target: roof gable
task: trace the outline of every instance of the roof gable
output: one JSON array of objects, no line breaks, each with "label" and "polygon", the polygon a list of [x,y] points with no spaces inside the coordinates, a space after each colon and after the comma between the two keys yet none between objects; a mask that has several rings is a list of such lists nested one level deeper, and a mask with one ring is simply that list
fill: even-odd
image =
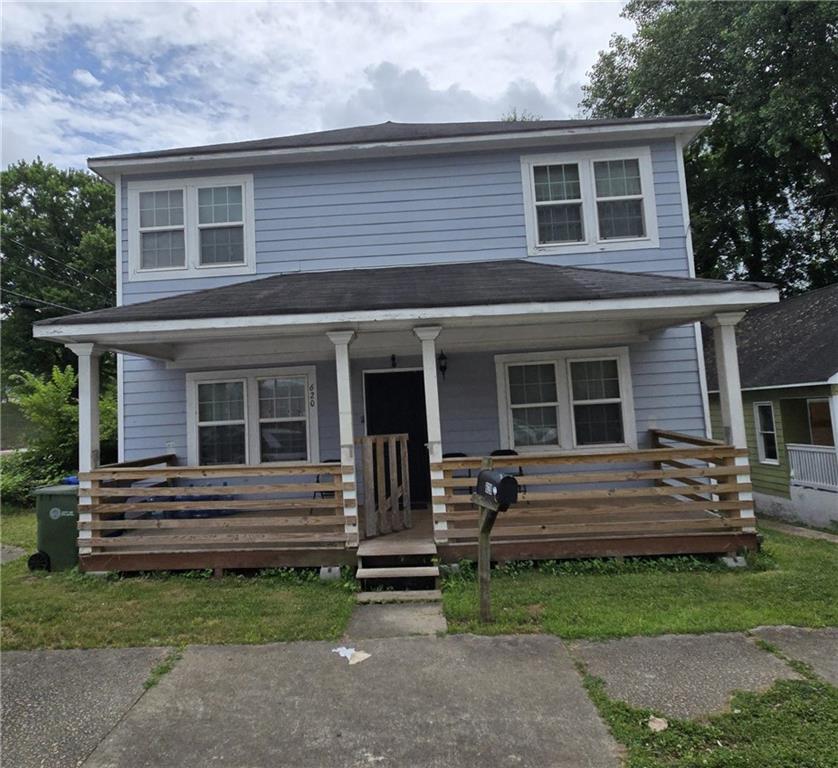
[{"label": "roof gable", "polygon": [[[776,303],[751,309],[736,328],[741,385],[743,389],[825,382],[838,372],[838,283]],[[712,334],[705,332],[705,360],[709,390],[718,390],[718,384]]]}]

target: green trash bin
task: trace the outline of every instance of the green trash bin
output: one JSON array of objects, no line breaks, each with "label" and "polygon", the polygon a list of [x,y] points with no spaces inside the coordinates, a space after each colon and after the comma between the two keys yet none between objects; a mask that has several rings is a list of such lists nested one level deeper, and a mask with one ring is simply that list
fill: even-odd
[{"label": "green trash bin", "polygon": [[78,485],[56,485],[38,488],[33,492],[36,498],[37,534],[37,552],[29,558],[29,567],[33,570],[43,569],[53,571],[66,570],[75,567],[78,562],[78,549],[77,545],[78,531]]}]

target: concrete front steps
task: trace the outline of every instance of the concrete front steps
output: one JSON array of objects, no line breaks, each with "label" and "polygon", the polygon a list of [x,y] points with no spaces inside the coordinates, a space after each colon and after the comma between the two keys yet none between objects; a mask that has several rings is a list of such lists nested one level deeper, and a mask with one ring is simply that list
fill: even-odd
[{"label": "concrete front steps", "polygon": [[438,588],[439,568],[434,562],[437,551],[433,541],[404,538],[394,538],[389,542],[386,536],[361,542],[358,549],[358,565],[356,577],[365,589],[357,595],[357,602],[362,603],[439,602],[442,596]]}]

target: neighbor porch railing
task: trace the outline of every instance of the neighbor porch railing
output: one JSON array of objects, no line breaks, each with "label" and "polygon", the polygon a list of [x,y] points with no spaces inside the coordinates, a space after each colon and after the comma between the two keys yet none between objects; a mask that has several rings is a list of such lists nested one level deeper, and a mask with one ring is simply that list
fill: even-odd
[{"label": "neighbor porch railing", "polygon": [[799,444],[787,444],[786,448],[789,456],[792,485],[812,488],[822,490],[838,491],[838,455],[834,446],[822,446]]},{"label": "neighbor porch railing", "polygon": [[[154,553],[199,553],[203,552],[345,548],[347,541],[346,527],[357,523],[357,518],[345,514],[344,490],[341,465],[332,463],[311,464],[299,463],[268,466],[172,466],[172,456],[148,459],[100,468],[79,476],[86,486],[79,494],[90,502],[80,506],[79,541],[80,553],[84,556]],[[190,558],[191,567],[205,567],[200,559]],[[177,568],[177,557],[167,567]],[[151,462],[159,466],[144,466]]]},{"label": "neighbor porch railing", "polygon": [[[656,536],[738,532],[753,525],[748,466],[741,463],[748,451],[714,441],[666,431],[653,431],[651,449],[578,453],[527,454],[491,458],[493,467],[518,475],[519,503],[498,517],[492,536],[497,541],[535,538]],[[484,458],[444,459],[436,468],[442,472],[442,480],[436,480],[434,518],[437,542],[470,542],[476,539],[478,512],[469,499]]]},{"label": "neighbor porch railing", "polygon": [[410,481],[408,455],[408,434],[390,434],[359,437],[355,440],[362,469],[363,499],[359,529],[361,536],[371,537],[402,530],[411,526],[410,493]]}]

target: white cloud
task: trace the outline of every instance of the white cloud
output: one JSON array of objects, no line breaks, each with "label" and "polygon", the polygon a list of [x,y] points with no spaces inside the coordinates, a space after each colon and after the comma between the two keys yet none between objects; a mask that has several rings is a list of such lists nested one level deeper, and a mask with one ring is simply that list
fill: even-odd
[{"label": "white cloud", "polygon": [[[33,74],[29,79],[8,79],[5,88],[3,162],[38,154],[64,164],[82,165],[86,155],[271,136],[386,120],[425,121],[497,119],[514,106],[552,119],[575,116],[585,73],[614,31],[627,31],[628,23],[618,18],[620,3],[386,4],[358,3],[52,3],[4,3],[3,58],[25,63]],[[87,87],[83,99],[67,86],[71,80]],[[60,61],[73,61],[61,77],[55,71]],[[85,57],[72,58],[80,40]]]},{"label": "white cloud", "polygon": [[72,72],[72,76],[75,81],[88,88],[97,88],[102,85],[102,81],[95,77],[89,70],[83,69],[76,69]]}]

